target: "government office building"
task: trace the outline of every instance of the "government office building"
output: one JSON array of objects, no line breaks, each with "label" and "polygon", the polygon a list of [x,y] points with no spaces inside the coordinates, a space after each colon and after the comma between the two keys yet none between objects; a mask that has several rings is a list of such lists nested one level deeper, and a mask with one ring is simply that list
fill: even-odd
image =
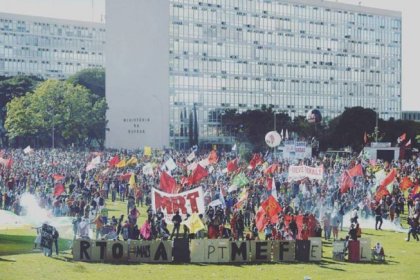
[{"label": "government office building", "polygon": [[401,12],[391,11],[318,0],[136,0],[115,1],[108,0],[106,8],[107,44],[106,48],[107,90],[109,129],[106,142],[107,147],[124,148],[134,148],[146,145],[157,147],[170,146],[178,148],[188,147],[190,121],[192,114],[197,121],[200,144],[224,144],[233,141],[229,134],[221,130],[221,115],[225,109],[250,110],[272,105],[276,111],[286,113],[293,117],[304,115],[311,109],[319,109],[324,118],[332,118],[342,113],[348,107],[361,106],[374,109],[384,119],[401,118]]},{"label": "government office building", "polygon": [[95,23],[48,18],[4,13],[0,13],[0,76],[13,76],[21,74],[38,76],[46,79],[51,78],[64,79],[80,70],[87,68],[105,67],[105,25],[100,23]]}]

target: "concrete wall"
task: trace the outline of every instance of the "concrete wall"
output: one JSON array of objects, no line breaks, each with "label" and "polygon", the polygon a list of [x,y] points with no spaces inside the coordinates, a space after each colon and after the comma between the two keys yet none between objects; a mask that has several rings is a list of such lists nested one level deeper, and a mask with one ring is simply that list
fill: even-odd
[{"label": "concrete wall", "polygon": [[107,115],[109,130],[106,135],[106,148],[122,148],[133,149],[148,146],[159,148],[169,145],[169,23],[169,0],[154,1],[146,0],[125,0],[121,1],[107,0],[106,7],[106,95],[109,108]]}]

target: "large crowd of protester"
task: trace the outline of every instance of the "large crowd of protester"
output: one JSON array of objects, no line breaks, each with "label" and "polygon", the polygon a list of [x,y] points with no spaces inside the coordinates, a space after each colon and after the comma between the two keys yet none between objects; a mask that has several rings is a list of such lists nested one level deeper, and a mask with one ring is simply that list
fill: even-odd
[{"label": "large crowd of protester", "polygon": [[[315,157],[303,159],[284,159],[273,153],[254,154],[251,162],[242,158],[234,151],[195,151],[157,150],[147,156],[144,150],[134,151],[109,151],[97,152],[51,149],[26,151],[15,149],[1,151],[1,157],[13,161],[0,166],[0,208],[21,215],[26,213],[20,202],[21,195],[26,192],[35,195],[40,206],[50,210],[54,216],[72,216],[74,237],[115,240],[142,239],[172,239],[177,237],[196,238],[228,238],[233,240],[256,239],[262,238],[276,240],[307,239],[310,235],[337,240],[339,231],[343,231],[344,217],[349,213],[350,225],[347,235],[349,240],[358,240],[362,231],[359,220],[371,217],[375,219],[375,229],[381,230],[383,221],[387,220],[399,226],[409,227],[407,242],[412,237],[418,241],[420,206],[419,176],[420,172],[420,158],[415,156],[409,159],[397,160],[389,162],[368,160],[364,156],[338,157]],[[176,183],[176,192],[180,193],[200,186],[204,190],[206,211],[197,215],[204,227],[194,232],[184,223],[192,215],[182,216],[177,212],[169,221],[160,209],[153,210],[151,203],[151,188],[160,188],[161,172],[167,172],[164,164],[171,158],[176,165],[169,172]],[[323,180],[311,180],[307,178],[288,181],[289,165],[304,165],[312,167],[323,167]],[[277,217],[257,217],[260,207],[272,195],[282,210],[276,212]],[[189,183],[186,179],[193,170],[189,167],[194,163],[198,163],[207,159],[206,169],[209,173],[198,182]],[[118,200],[126,205],[126,210],[118,215],[109,216],[109,204]],[[378,172],[397,173],[388,186],[379,186]],[[342,174],[357,167],[361,172],[350,178],[350,185]],[[232,187],[234,178],[239,175],[245,176],[245,183]],[[407,220],[400,219],[403,214],[407,216]],[[93,159],[99,160],[92,166]]]}]

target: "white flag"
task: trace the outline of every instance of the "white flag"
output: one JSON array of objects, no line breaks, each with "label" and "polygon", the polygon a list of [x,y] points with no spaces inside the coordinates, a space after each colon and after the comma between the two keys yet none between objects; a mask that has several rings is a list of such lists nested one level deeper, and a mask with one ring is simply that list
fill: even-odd
[{"label": "white flag", "polygon": [[190,171],[192,171],[196,169],[197,165],[197,164],[198,163],[195,162],[191,163],[191,164],[187,166],[187,170]]},{"label": "white flag", "polygon": [[281,138],[285,139],[283,138],[285,138],[284,135],[283,129],[282,129],[280,134]]},{"label": "white flag", "polygon": [[209,165],[209,161],[208,158],[206,158],[202,160],[198,163],[204,168],[205,168]]},{"label": "white flag", "polygon": [[232,148],[231,150],[234,151],[236,151],[237,147],[236,143],[235,143]]},{"label": "white flag", "polygon": [[166,168],[170,171],[171,171],[177,168],[177,166],[173,159],[171,158],[169,158],[165,163]]},{"label": "white flag", "polygon": [[195,156],[195,152],[193,152],[195,151],[191,152],[187,158],[187,159],[190,163],[193,159],[194,161]]},{"label": "white flag", "polygon": [[143,170],[143,174],[148,175],[153,175],[153,167],[151,163],[147,163],[144,167],[143,165],[142,172]]},{"label": "white flag", "polygon": [[288,131],[286,128],[286,132],[285,139],[288,140],[289,138]]},{"label": "white flag", "polygon": [[32,150],[30,146],[28,146],[22,151],[26,154],[28,154],[33,152],[33,148]]}]

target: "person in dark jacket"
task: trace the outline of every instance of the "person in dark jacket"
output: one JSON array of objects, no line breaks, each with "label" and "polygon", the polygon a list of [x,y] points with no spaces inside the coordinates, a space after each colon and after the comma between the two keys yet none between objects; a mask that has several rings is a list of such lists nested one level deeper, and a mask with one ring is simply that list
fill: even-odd
[{"label": "person in dark jacket", "polygon": [[[55,247],[56,251],[56,254],[58,257],[59,251],[58,245],[59,233],[56,228],[54,228],[52,236],[53,238],[53,243]],[[49,252],[52,253],[52,250]]]},{"label": "person in dark jacket", "polygon": [[290,223],[289,224],[289,230],[292,232],[292,236],[295,241],[298,234],[298,228],[293,214],[291,217],[292,219]]},{"label": "person in dark jacket", "polygon": [[176,230],[176,237],[178,237],[180,226],[182,219],[180,215],[178,209],[172,219],[173,225],[173,230],[171,235],[170,237],[171,241],[173,237]]}]

